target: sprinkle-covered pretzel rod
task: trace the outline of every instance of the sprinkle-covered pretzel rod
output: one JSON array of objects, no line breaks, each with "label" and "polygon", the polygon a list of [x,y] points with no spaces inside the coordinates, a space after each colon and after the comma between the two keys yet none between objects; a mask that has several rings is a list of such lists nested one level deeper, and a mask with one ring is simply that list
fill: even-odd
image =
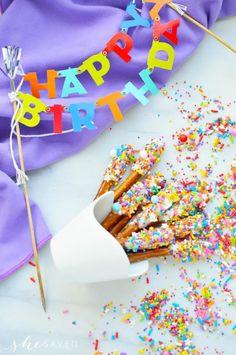
[{"label": "sprinkle-covered pretzel rod", "polygon": [[166,188],[160,192],[157,196],[153,196],[151,204],[146,205],[140,213],[134,216],[131,220],[117,236],[117,238],[119,241],[132,235],[133,232],[136,232],[144,228],[148,227],[151,223],[160,221],[162,217],[166,212],[169,209],[175,204],[180,201],[180,199],[184,192],[184,190],[178,186],[180,185],[168,184]]},{"label": "sprinkle-covered pretzel rod", "polygon": [[152,167],[160,161],[160,158],[164,150],[164,142],[160,139],[153,139],[148,143],[146,145],[144,150],[140,151],[140,156],[133,165],[131,169],[132,170],[130,174],[127,178],[118,188],[114,190],[114,201],[117,201],[119,197],[133,185],[142,177],[147,175],[150,171]]},{"label": "sprinkle-covered pretzel rod", "polygon": [[156,227],[151,227],[148,229],[144,229],[136,233],[132,233],[132,236],[126,239],[120,240],[119,241],[124,248],[128,251],[134,251],[132,252],[142,251],[150,249],[155,249],[173,244],[174,244],[175,240],[182,239],[186,238],[190,236],[199,236],[203,232],[204,226],[207,222],[206,216],[202,213],[180,219],[169,224],[164,223]]},{"label": "sprinkle-covered pretzel rod", "polygon": [[110,229],[109,230],[109,231],[112,235],[116,237],[119,232],[127,225],[130,220],[130,217],[128,216],[121,216],[121,219]]},{"label": "sprinkle-covered pretzel rod", "polygon": [[111,190],[110,189],[112,188],[114,182],[110,180],[110,181],[103,180],[95,197],[95,199],[96,199],[107,192]]},{"label": "sprinkle-covered pretzel rod", "polygon": [[[158,193],[165,185],[166,180],[162,174],[156,173],[152,175],[148,175],[143,181],[139,181],[134,184],[128,191],[124,192],[120,198],[113,205],[112,210],[102,223],[103,227],[108,230],[112,227],[116,227],[115,229],[115,233],[119,232],[128,222],[132,215],[134,215],[140,207],[145,205],[151,202],[152,196]],[[117,223],[120,226],[116,226]],[[114,232],[111,231],[112,235]]]},{"label": "sprinkle-covered pretzel rod", "polygon": [[[168,204],[168,200],[164,199],[164,203],[160,200],[160,196],[165,195],[165,191],[160,192],[157,197],[158,199],[156,204],[153,203],[144,207],[143,211],[138,215],[133,218],[130,222],[117,236],[118,240],[131,236],[133,232],[136,232],[148,226],[153,222],[168,222],[176,220],[180,218],[186,217],[190,215],[194,215],[198,213],[204,209],[209,201],[209,195],[204,191],[200,192],[196,191],[186,192],[186,189],[182,194],[181,198],[181,188],[178,193],[176,201],[169,201],[169,207]],[[199,190],[203,190],[202,186]],[[173,195],[169,195],[172,196],[173,199]]]},{"label": "sprinkle-covered pretzel rod", "polygon": [[195,191],[191,191],[183,195],[183,196],[178,204],[174,204],[173,207],[166,211],[166,213],[160,216],[159,221],[160,222],[178,221],[180,218],[182,219],[189,216],[193,216],[203,211],[209,201],[209,197],[208,195],[204,193],[200,193]]},{"label": "sprinkle-covered pretzel rod", "polygon": [[104,177],[96,196],[95,199],[107,192],[120,181],[125,172],[127,168],[131,163],[135,162],[135,151],[131,145],[128,145],[124,144],[119,148],[115,150],[112,150],[111,153],[112,158],[104,173]]},{"label": "sprinkle-covered pretzel rod", "polygon": [[203,213],[197,213],[196,215],[190,216],[186,218],[182,218],[176,221],[169,226],[172,230],[176,238],[184,238],[189,236],[200,236],[204,229],[207,230],[208,223],[206,215]]},{"label": "sprinkle-covered pretzel rod", "polygon": [[170,248],[168,247],[165,247],[157,249],[151,250],[150,250],[143,252],[129,253],[127,254],[130,262],[132,262],[131,263],[145,260],[156,257],[162,257],[170,255]]},{"label": "sprinkle-covered pretzel rod", "polygon": [[[165,224],[158,228],[151,228],[148,230],[144,230],[137,233],[133,233],[132,237],[126,242],[125,246],[128,250],[128,256],[130,261],[132,262],[145,260],[154,257],[172,255],[177,258],[181,256],[187,258],[189,250],[194,255],[199,256],[200,251],[204,244],[204,239],[201,234],[208,224],[207,217],[203,214],[197,214],[197,215],[175,221],[174,225],[168,226]],[[196,245],[196,238],[199,246],[195,253],[193,246]],[[167,234],[164,234],[166,230]]]},{"label": "sprinkle-covered pretzel rod", "polygon": [[[117,224],[112,227],[109,231],[114,237],[117,237],[118,233],[127,225],[130,220],[131,219],[127,216],[125,216],[121,218]],[[156,223],[152,223],[147,227],[152,227],[150,226],[156,225]],[[140,213],[142,209],[140,208],[137,212],[137,214]]]},{"label": "sprinkle-covered pretzel rod", "polygon": [[[118,214],[113,211],[112,210],[106,218],[105,218],[101,224],[105,229],[110,231],[110,228],[112,228],[118,223],[121,221],[123,216]],[[127,224],[129,220],[129,218],[128,217]]]},{"label": "sprinkle-covered pretzel rod", "polygon": [[134,233],[128,238],[119,239],[119,243],[129,252],[135,252],[152,249],[157,249],[161,247],[169,245],[175,241],[174,234],[173,230],[171,228],[168,224],[164,223],[160,227],[154,228],[156,227],[151,227],[148,229],[144,229],[138,232]]}]

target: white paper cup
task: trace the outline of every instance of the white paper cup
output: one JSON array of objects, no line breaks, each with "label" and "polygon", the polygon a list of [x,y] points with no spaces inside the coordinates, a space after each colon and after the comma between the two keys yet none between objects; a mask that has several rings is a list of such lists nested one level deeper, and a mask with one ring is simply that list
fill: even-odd
[{"label": "white paper cup", "polygon": [[124,250],[116,239],[107,231],[100,224],[109,213],[112,207],[114,194],[113,192],[108,192],[93,202],[59,232],[53,238],[50,245],[52,257],[57,268],[65,278],[71,281],[75,281],[81,283],[89,283],[115,280],[136,277],[145,273],[148,269],[149,265],[148,261],[137,262],[131,264]]}]

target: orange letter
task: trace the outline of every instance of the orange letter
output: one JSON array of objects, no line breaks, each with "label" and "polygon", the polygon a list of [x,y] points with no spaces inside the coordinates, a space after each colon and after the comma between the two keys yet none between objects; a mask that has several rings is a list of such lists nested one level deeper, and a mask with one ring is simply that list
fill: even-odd
[{"label": "orange letter", "polygon": [[57,76],[57,72],[54,70],[47,70],[47,83],[39,83],[38,81],[37,74],[38,73],[34,72],[29,73],[23,76],[25,81],[29,81],[30,83],[31,90],[34,97],[40,98],[40,90],[47,90],[48,92],[48,98],[56,98],[56,90],[55,79]]},{"label": "orange letter", "polygon": [[116,121],[119,121],[123,119],[123,116],[121,111],[116,101],[125,97],[120,93],[122,92],[113,92],[113,93],[99,99],[98,98],[97,105],[98,107],[106,105],[108,105],[111,111],[113,116]]},{"label": "orange letter", "polygon": [[144,2],[151,3],[155,3],[155,4],[149,13],[150,13],[150,17],[153,19],[156,19],[154,18],[158,17],[159,12],[163,6],[171,2],[173,0],[144,0]]}]

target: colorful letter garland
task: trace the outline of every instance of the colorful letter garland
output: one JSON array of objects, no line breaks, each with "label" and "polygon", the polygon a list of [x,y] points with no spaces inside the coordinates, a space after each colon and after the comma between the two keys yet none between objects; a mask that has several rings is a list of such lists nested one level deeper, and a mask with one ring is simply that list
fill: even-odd
[{"label": "colorful letter garland", "polygon": [[[145,95],[149,92],[153,95],[157,94],[159,90],[154,82],[151,78],[152,71],[156,68],[161,68],[167,70],[172,70],[175,57],[175,52],[174,48],[171,44],[159,41],[162,35],[175,45],[179,44],[178,43],[177,31],[180,23],[179,19],[163,24],[160,23],[159,10],[171,0],[145,0],[145,2],[150,2],[155,3],[150,12],[150,20],[143,18],[138,11],[134,2],[131,2],[126,9],[127,13],[131,19],[123,21],[120,27],[120,31],[110,39],[102,51],[89,57],[77,68],[69,68],[59,71],[51,70],[47,70],[47,83],[38,83],[37,72],[32,72],[24,75],[24,81],[28,81],[31,89],[32,95],[19,92],[18,97],[21,101],[21,107],[14,118],[27,127],[36,127],[40,122],[40,113],[45,112],[53,115],[54,129],[54,134],[63,133],[62,126],[62,112],[70,112],[72,120],[72,125],[74,132],[80,132],[84,128],[90,130],[97,129],[93,122],[96,109],[106,105],[108,106],[116,122],[123,119],[123,115],[118,105],[118,101],[123,100],[126,95],[130,94],[136,98],[142,105],[148,104],[149,100]],[[99,98],[96,103],[92,102],[73,103],[66,107],[60,104],[55,104],[52,106],[46,106],[40,99],[40,91],[45,89],[48,93],[48,98],[57,98],[56,79],[64,79],[64,83],[62,88],[61,97],[65,98],[72,94],[85,95],[87,91],[80,79],[86,71],[97,86],[103,85],[105,75],[109,72],[110,68],[109,53],[114,52],[121,60],[128,62],[132,60],[131,51],[133,47],[133,40],[128,34],[129,29],[136,26],[149,27],[153,27],[153,41],[147,59],[147,67],[138,73],[143,82],[143,87],[137,88],[130,80],[121,91],[113,92],[106,96]],[[167,55],[167,60],[162,60],[157,58],[158,52],[165,52]],[[96,68],[99,63],[99,69]]]}]

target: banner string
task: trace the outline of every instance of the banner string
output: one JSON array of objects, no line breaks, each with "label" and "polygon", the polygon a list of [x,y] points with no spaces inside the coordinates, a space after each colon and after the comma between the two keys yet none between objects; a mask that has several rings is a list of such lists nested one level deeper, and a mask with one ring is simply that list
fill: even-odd
[{"label": "banner string", "polygon": [[[19,84],[15,90],[16,91],[9,92],[8,95],[9,99],[11,103],[16,102],[16,110],[13,114],[11,121],[10,127],[11,127],[9,139],[10,151],[11,157],[14,167],[16,171],[16,181],[17,185],[21,185],[22,183],[22,177],[26,179],[28,182],[29,178],[21,169],[20,169],[16,161],[15,156],[13,144],[13,135],[17,136],[16,130],[15,129],[21,118],[23,113],[23,108],[21,100],[18,97],[19,92],[23,84],[24,80],[23,76],[24,72],[22,67],[21,66],[17,72],[17,75],[21,76],[22,78]],[[32,134],[33,135],[21,134],[19,135],[23,138],[36,138],[47,137],[51,136],[58,135],[58,133],[50,132],[52,133]],[[70,133],[75,131],[73,129],[69,129],[61,132],[60,134],[65,134]],[[8,75],[4,73],[4,74],[8,76]]]}]

